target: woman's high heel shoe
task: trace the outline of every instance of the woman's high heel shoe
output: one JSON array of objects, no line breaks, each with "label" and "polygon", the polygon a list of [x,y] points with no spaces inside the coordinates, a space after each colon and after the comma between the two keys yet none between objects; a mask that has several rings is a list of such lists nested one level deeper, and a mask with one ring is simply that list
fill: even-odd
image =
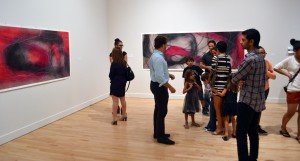
[{"label": "woman's high heel shoe", "polygon": [[119,120],[120,121],[127,121],[127,114],[124,115],[123,114]]},{"label": "woman's high heel shoe", "polygon": [[110,123],[113,125],[117,125],[117,119],[115,119]]}]

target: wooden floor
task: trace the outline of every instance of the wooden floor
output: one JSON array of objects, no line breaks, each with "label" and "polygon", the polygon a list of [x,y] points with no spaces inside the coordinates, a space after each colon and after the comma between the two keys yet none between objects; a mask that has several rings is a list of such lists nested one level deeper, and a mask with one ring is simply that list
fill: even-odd
[{"label": "wooden floor", "polygon": [[[237,156],[236,139],[231,139],[225,143],[220,136],[214,136],[204,131],[203,128],[208,122],[208,118],[199,114],[196,115],[196,121],[201,123],[201,127],[193,127],[187,130],[183,128],[184,121],[184,117],[181,111],[183,102],[180,100],[169,100],[169,110],[166,120],[166,131],[171,134],[171,138],[177,143],[172,146],[159,144],[152,138],[153,130],[152,126],[153,104],[153,99],[143,99],[127,98],[128,110],[128,122],[118,122],[117,126],[110,125],[111,117],[111,99],[108,98],[78,112],[14,140],[6,144],[0,146],[0,161],[99,161],[104,160],[127,161],[152,161],[156,160],[175,161],[197,161],[201,160],[206,161],[237,161]],[[270,134],[267,136],[261,136],[260,139],[259,161],[300,161],[300,144],[295,140],[296,132],[296,114],[287,126],[293,138],[283,138],[278,132],[280,128],[281,118],[286,109],[286,104],[267,104],[267,110],[263,112],[262,121],[262,125]]]}]

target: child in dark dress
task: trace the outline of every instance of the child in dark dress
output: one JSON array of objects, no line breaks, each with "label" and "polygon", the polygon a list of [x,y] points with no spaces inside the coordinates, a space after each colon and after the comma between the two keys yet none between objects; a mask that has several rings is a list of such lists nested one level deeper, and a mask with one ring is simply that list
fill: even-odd
[{"label": "child in dark dress", "polygon": [[229,138],[229,119],[231,120],[232,124],[232,138],[235,138],[236,136],[236,121],[235,117],[237,113],[237,100],[238,86],[234,84],[230,81],[232,79],[232,75],[230,75],[228,79],[228,83],[227,88],[226,88],[221,92],[217,92],[217,95],[224,97],[224,102],[222,106],[222,115],[224,124],[225,132],[224,136],[221,138],[225,141],[227,141]]},{"label": "child in dark dress", "polygon": [[184,102],[183,112],[185,115],[185,123],[184,127],[187,129],[189,128],[188,121],[188,115],[192,115],[191,116],[192,121],[191,126],[201,127],[200,126],[199,124],[195,122],[194,116],[195,112],[199,112],[200,111],[200,107],[198,94],[198,90],[200,90],[200,86],[197,83],[196,84],[194,71],[193,71],[189,69],[185,72],[185,74],[183,94],[187,93],[186,94]]},{"label": "child in dark dress", "polygon": [[201,74],[202,76],[203,71],[198,65],[194,65],[194,57],[190,56],[188,56],[185,61],[186,61],[187,66],[184,68],[182,76],[184,79],[185,73],[186,71],[190,69],[191,70],[194,72],[195,78],[195,82],[199,85],[200,89],[198,91],[198,97],[201,105],[203,109],[202,110],[203,115],[208,116],[208,109],[206,108],[204,108],[204,101],[202,85],[200,78]]}]

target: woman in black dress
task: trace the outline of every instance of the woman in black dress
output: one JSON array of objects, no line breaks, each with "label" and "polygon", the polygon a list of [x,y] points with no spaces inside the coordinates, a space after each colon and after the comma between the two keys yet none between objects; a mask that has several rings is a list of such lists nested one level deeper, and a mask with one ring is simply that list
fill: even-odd
[{"label": "woman in black dress", "polygon": [[[124,46],[122,41],[118,38],[117,37],[114,41],[114,48],[117,48],[121,50],[122,52],[123,46]],[[122,54],[125,61],[128,62],[127,59],[127,54],[124,50],[122,53]],[[111,63],[113,62],[112,53],[110,53],[109,56],[110,63]],[[118,104],[117,114],[122,113],[120,106]]]},{"label": "woman in black dress", "polygon": [[111,54],[113,59],[113,61],[111,64],[109,76],[110,80],[111,80],[110,93],[113,102],[112,109],[113,119],[112,123],[113,125],[117,125],[117,112],[119,101],[120,100],[122,107],[122,115],[120,119],[122,121],[126,121],[127,119],[126,106],[125,94],[126,78],[126,70],[127,62],[125,61],[121,50],[117,48],[114,48]]}]

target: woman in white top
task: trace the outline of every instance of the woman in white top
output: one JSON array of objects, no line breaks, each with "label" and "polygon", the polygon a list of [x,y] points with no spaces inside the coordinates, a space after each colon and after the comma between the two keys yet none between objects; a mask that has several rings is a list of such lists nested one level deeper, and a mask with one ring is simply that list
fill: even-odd
[{"label": "woman in white top", "polygon": [[[280,134],[281,134],[286,137],[290,137],[290,136],[286,128],[286,125],[296,112],[298,109],[298,131],[296,139],[300,144],[300,72],[294,79],[293,81],[288,84],[287,91],[287,102],[288,108],[282,119],[282,122]],[[295,75],[300,68],[300,41],[296,41],[295,39],[291,39],[291,44],[294,48],[294,52],[295,52],[294,56],[291,56],[280,62],[276,65],[275,64],[274,70],[279,73],[283,75],[288,77],[290,81]]]}]

